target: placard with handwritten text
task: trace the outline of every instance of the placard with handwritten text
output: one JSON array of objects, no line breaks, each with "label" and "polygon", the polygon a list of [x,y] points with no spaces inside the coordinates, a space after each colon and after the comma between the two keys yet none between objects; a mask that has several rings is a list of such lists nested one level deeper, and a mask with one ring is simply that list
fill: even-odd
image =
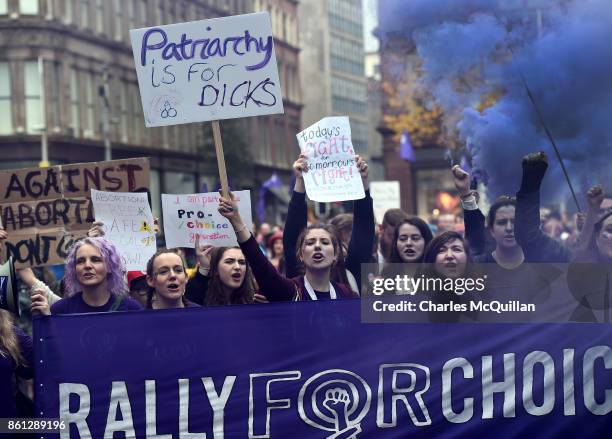
[{"label": "placard with handwritten text", "polygon": [[130,34],[146,125],[150,127],[269,114],[283,113],[282,93],[276,62],[269,13],[257,13],[130,30]]},{"label": "placard with handwritten text", "polygon": [[[194,248],[196,235],[199,235],[201,244],[210,244],[217,247],[238,245],[235,234],[230,222],[218,212],[219,200],[219,192],[211,193],[187,194],[162,194],[162,204],[164,231],[167,247],[183,247]],[[248,228],[252,231],[252,221],[250,191],[234,191],[240,214]]]}]

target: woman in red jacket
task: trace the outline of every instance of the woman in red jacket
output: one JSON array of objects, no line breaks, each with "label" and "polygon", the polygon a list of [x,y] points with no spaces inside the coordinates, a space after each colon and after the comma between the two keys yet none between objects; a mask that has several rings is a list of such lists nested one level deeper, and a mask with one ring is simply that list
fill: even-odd
[{"label": "woman in red jacket", "polygon": [[331,226],[317,225],[309,226],[300,235],[297,242],[297,258],[304,266],[306,274],[290,279],[282,276],[261,252],[255,239],[241,217],[237,205],[234,200],[220,197],[219,212],[230,221],[236,234],[238,242],[243,253],[253,272],[261,293],[271,301],[296,300],[316,300],[354,298],[359,297],[347,285],[330,281],[331,270],[340,254],[340,244]]}]

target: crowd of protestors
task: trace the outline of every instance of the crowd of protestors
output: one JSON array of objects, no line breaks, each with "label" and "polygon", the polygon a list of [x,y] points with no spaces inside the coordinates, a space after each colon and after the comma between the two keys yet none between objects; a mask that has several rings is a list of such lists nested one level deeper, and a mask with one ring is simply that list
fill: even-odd
[{"label": "crowd of protestors", "polygon": [[[387,210],[380,226],[375,224],[368,180],[368,164],[357,155],[355,159],[365,190],[365,198],[354,201],[352,213],[339,214],[327,223],[308,224],[307,206],[303,174],[309,171],[307,158],[301,154],[294,164],[295,184],[285,225],[274,226],[264,223],[252,232],[245,223],[232,194],[225,194],[220,198],[219,211],[233,227],[239,245],[235,247],[213,247],[197,240],[195,246],[195,267],[188,267],[182,249],[161,249],[149,260],[145,271],[125,271],[116,247],[103,236],[103,225],[97,223],[90,229],[88,237],[76,242],[66,258],[64,276],[60,283],[51,285],[30,269],[19,269],[18,276],[30,293],[32,314],[47,315],[188,308],[301,300],[326,300],[358,298],[362,293],[362,263],[378,264],[382,275],[389,275],[389,267],[400,266],[404,272],[415,276],[424,265],[428,274],[446,279],[465,275],[473,261],[497,266],[504,281],[531,283],[536,275],[526,269],[525,262],[612,262],[612,210],[604,210],[604,191],[596,185],[587,192],[588,209],[585,215],[578,215],[571,227],[560,215],[549,211],[541,216],[540,186],[547,170],[547,158],[542,152],[524,157],[522,181],[515,198],[509,194],[494,200],[486,216],[478,206],[479,197],[472,188],[470,174],[456,165],[451,171],[461,203],[463,221],[456,215],[447,212],[429,221],[396,209]],[[0,400],[10,402],[1,406],[0,418],[17,416],[18,405],[14,390],[15,377],[31,378],[32,341],[28,335],[16,326],[8,312],[0,310]],[[595,289],[580,299],[586,308],[599,290]],[[0,241],[7,238],[6,232],[0,229]]]}]

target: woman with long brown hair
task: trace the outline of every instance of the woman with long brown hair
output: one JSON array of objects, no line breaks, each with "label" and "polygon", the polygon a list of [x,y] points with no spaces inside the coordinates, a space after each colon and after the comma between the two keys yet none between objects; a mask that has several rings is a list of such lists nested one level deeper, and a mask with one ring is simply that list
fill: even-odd
[{"label": "woman with long brown hair", "polygon": [[271,301],[295,300],[316,300],[354,298],[360,297],[345,284],[333,282],[331,278],[332,269],[341,253],[340,243],[333,227],[324,225],[312,225],[306,228],[300,235],[297,242],[297,259],[304,266],[305,274],[292,279],[282,276],[274,267],[260,250],[255,239],[242,219],[233,195],[231,200],[221,196],[219,204],[219,212],[228,219],[234,230],[241,249],[251,267],[262,294]]},{"label": "woman with long brown hair", "polygon": [[244,304],[256,302],[264,302],[265,298],[256,294],[256,285],[251,270],[242,251],[239,247],[214,247],[210,245],[201,245],[196,237],[195,249],[199,267],[195,275],[188,284],[186,295],[188,299],[198,304],[205,306]]},{"label": "woman with long brown hair", "polygon": [[33,378],[33,372],[31,368],[32,360],[32,339],[13,323],[11,315],[6,310],[0,310],[0,418],[8,418],[17,416],[15,377],[27,379]]}]

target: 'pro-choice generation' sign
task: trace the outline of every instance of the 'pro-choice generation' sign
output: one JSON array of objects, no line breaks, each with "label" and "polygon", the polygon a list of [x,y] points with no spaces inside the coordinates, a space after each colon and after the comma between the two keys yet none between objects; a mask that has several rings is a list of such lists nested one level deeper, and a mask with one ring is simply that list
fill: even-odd
[{"label": "'pro-choice generation' sign", "polygon": [[150,127],[278,113],[283,113],[282,94],[278,74],[269,15],[265,12],[131,30],[130,34],[144,113],[146,126]]}]

